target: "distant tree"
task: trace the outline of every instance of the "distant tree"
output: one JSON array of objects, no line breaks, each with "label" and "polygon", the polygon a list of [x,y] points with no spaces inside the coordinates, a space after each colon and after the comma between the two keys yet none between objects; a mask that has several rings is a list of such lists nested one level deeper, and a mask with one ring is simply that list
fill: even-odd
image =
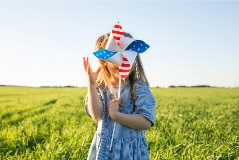
[{"label": "distant tree", "polygon": [[212,86],[208,85],[197,85],[193,86],[190,87],[204,88],[206,87],[210,88]]},{"label": "distant tree", "polygon": [[67,86],[63,86],[69,88],[70,87],[71,88],[75,88],[75,86],[69,86],[71,85]]},{"label": "distant tree", "polygon": [[50,86],[40,86],[40,88],[48,88]]},{"label": "distant tree", "polygon": [[180,85],[176,87],[185,88],[188,86]]}]

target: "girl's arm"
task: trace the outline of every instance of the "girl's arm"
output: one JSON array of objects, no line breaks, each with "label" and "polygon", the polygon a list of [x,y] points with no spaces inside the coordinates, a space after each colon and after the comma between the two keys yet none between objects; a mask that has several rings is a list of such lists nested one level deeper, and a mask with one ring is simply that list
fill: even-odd
[{"label": "girl's arm", "polygon": [[146,130],[150,128],[152,124],[151,123],[150,121],[141,115],[139,114],[127,114],[121,113],[118,111],[119,107],[120,99],[115,99],[110,102],[108,107],[109,109],[109,113],[112,119],[128,127],[135,129]]},{"label": "girl's arm", "polygon": [[115,112],[115,113],[111,115],[111,118],[116,121],[126,126],[134,129],[145,130],[149,129],[151,126],[151,122],[149,120],[142,116],[138,114],[124,114],[119,112]]},{"label": "girl's arm", "polygon": [[94,84],[89,84],[88,87],[88,110],[93,120],[98,122],[99,121],[102,119],[103,110],[103,106],[99,97],[98,92],[96,89]]},{"label": "girl's arm", "polygon": [[100,73],[101,68],[99,67],[96,72],[93,72],[89,64],[88,56],[87,58],[83,57],[83,60],[84,68],[87,74],[88,84],[88,109],[90,116],[91,114],[92,119],[98,122],[99,121],[102,119],[103,110],[103,106],[99,97],[98,92],[95,86],[95,82],[97,78],[99,71]]}]

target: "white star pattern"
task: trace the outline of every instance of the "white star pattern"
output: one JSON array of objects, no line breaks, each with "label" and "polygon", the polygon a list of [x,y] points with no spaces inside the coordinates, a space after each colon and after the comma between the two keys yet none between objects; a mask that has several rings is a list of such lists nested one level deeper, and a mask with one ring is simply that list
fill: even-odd
[{"label": "white star pattern", "polygon": [[140,49],[141,48],[138,48],[138,52]]}]

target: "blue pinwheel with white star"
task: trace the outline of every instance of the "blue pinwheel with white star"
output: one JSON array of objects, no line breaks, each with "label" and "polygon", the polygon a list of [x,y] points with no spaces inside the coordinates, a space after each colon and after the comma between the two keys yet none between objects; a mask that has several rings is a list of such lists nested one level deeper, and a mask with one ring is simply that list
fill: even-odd
[{"label": "blue pinwheel with white star", "polygon": [[112,30],[107,43],[105,49],[100,49],[93,53],[97,58],[104,60],[119,66],[119,72],[122,79],[125,79],[128,75],[138,53],[139,54],[145,52],[149,47],[150,46],[143,41],[141,40],[136,40],[133,38],[125,37],[121,25],[119,23],[115,24]]}]

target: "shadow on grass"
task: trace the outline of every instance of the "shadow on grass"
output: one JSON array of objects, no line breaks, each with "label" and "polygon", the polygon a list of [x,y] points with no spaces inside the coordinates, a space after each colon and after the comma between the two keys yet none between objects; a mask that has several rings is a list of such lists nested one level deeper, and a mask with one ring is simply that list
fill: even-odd
[{"label": "shadow on grass", "polygon": [[15,112],[6,113],[2,115],[2,120],[10,118],[15,114],[20,114],[20,115],[26,112],[30,112],[30,111],[34,110],[43,106],[46,106],[56,104],[57,100],[58,99],[54,99],[52,100],[51,100],[39,106],[30,108],[28,109],[22,110]]}]

